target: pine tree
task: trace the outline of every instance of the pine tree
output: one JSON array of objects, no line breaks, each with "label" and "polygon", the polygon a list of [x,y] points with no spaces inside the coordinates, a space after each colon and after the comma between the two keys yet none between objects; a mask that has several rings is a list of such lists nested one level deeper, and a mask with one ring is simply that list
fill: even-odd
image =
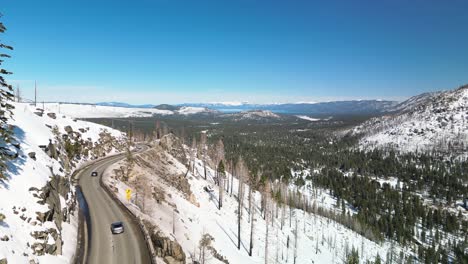
[{"label": "pine tree", "polygon": [[[13,89],[11,85],[7,84],[5,77],[8,75],[13,74],[2,67],[5,58],[10,58],[10,55],[4,53],[0,50],[0,179],[6,179],[6,162],[12,158],[11,152],[8,146],[13,139],[13,129],[9,126],[8,121],[13,115],[12,111],[14,107],[11,103],[14,99]],[[7,45],[0,42],[0,49],[5,50],[13,50],[12,47]],[[6,27],[4,26],[3,22],[0,22],[0,33],[4,33],[6,31]]]}]

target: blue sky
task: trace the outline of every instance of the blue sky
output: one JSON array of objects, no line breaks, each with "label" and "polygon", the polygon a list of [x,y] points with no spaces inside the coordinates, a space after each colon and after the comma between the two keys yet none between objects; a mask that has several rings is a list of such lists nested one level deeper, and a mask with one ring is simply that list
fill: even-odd
[{"label": "blue sky", "polygon": [[468,29],[467,22],[468,1],[391,0],[373,1],[294,1],[259,0],[213,1],[144,0],[124,1],[2,0],[3,20],[9,31],[1,37],[3,41],[14,46],[13,58],[4,66],[14,72],[11,83],[20,85],[26,97],[32,97],[33,80],[37,80],[40,100],[49,101],[72,101],[76,102],[121,101],[132,103],[166,103],[232,101],[246,101],[259,103],[359,99],[401,99],[424,92],[454,88],[468,82]]}]

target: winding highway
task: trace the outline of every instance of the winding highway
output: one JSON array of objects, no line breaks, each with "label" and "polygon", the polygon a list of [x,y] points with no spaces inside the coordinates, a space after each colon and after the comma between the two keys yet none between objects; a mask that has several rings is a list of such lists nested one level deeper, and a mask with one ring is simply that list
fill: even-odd
[{"label": "winding highway", "polygon": [[[121,160],[124,156],[120,155],[101,160],[81,170],[78,175],[80,188],[87,203],[88,213],[84,235],[83,255],[82,259],[84,263],[98,264],[113,263],[124,263],[128,264],[132,263],[151,263],[151,257],[145,241],[144,236],[137,224],[133,220],[129,213],[124,209],[101,187],[100,180],[104,171],[112,164]],[[111,222],[122,221],[126,230],[123,234],[113,235],[110,229]],[[94,171],[98,172],[98,177],[92,177],[91,174]]]}]

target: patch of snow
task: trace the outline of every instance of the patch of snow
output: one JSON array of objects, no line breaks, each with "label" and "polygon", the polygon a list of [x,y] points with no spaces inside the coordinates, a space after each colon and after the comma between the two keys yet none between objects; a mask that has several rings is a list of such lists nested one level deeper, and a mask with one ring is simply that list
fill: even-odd
[{"label": "patch of snow", "polygon": [[312,122],[316,121],[320,121],[322,119],[314,118],[304,115],[296,115],[296,117],[297,117],[304,120],[312,121]]}]

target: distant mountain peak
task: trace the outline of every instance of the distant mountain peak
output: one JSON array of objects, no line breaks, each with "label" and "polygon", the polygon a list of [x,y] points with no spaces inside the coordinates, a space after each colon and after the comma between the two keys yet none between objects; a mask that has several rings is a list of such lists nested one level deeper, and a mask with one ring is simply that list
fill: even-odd
[{"label": "distant mountain peak", "polygon": [[402,152],[428,152],[441,154],[451,156],[464,156],[468,159],[468,145],[465,144],[468,139],[468,131],[465,126],[468,121],[468,86],[466,85],[453,90],[439,92],[427,93],[412,97],[398,105],[393,109],[393,113],[377,118],[373,118],[353,129],[353,133],[364,134],[360,144],[364,148],[393,148]]}]

